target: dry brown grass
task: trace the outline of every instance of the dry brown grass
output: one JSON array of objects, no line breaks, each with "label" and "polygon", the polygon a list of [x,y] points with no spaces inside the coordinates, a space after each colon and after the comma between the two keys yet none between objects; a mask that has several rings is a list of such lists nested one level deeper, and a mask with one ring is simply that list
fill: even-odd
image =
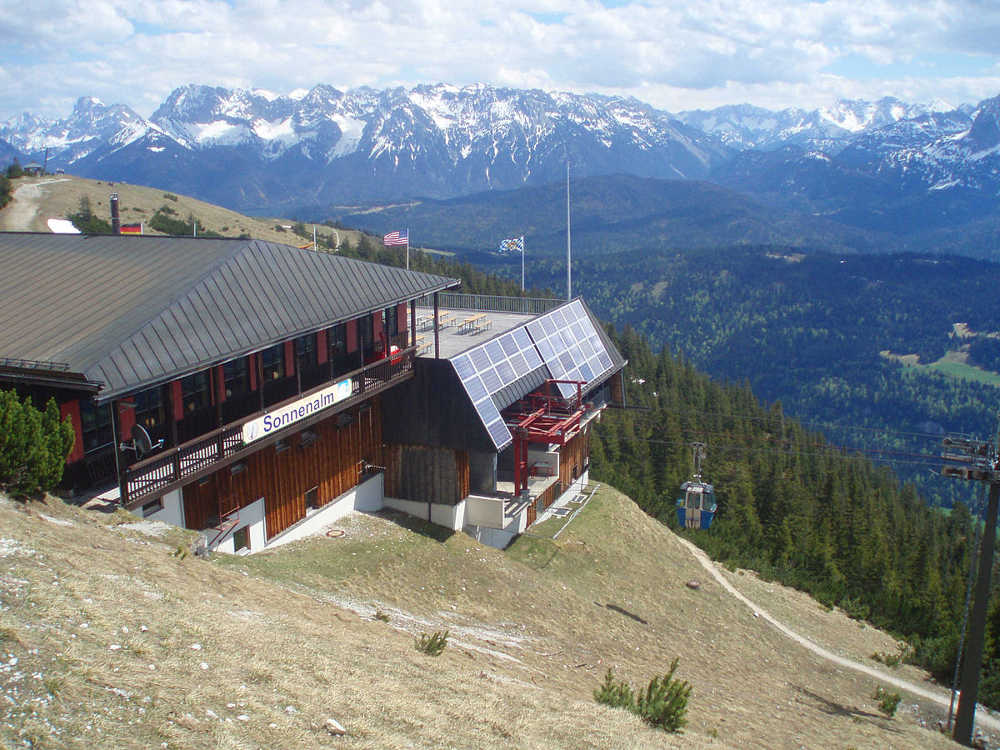
[{"label": "dry brown grass", "polygon": [[[833,667],[790,643],[713,583],[674,536],[614,490],[603,489],[556,542],[524,538],[505,553],[482,547],[464,534],[445,535],[403,517],[352,516],[343,520],[343,538],[318,537],[247,558],[183,559],[172,554],[190,539],[181,529],[150,537],[127,526],[128,514],[107,516],[50,501],[23,505],[0,499],[0,700],[0,739],[15,747],[31,739],[37,747],[168,747],[537,748],[782,748],[954,748],[948,739],[919,727],[905,705],[894,720],[878,714],[872,681]],[[631,714],[597,705],[591,695],[608,668],[635,685],[664,670],[679,655],[679,676],[693,685],[685,734],[670,735],[650,729]],[[416,635],[450,629],[449,646],[433,659],[414,649]],[[789,615],[812,619],[811,602],[791,597],[782,605]],[[348,729],[347,737],[332,737],[321,725],[332,716]],[[693,577],[703,582],[698,592],[683,585]]]},{"label": "dry brown grass", "polygon": [[[158,234],[147,227],[149,219],[164,205],[176,212],[175,218],[186,220],[189,215],[197,218],[200,229],[211,230],[230,237],[248,235],[254,238],[300,246],[311,240],[312,224],[307,225],[309,238],[305,239],[287,230],[278,230],[275,226],[294,225],[293,220],[277,218],[255,218],[186,196],[173,194],[165,190],[126,183],[95,180],[66,175],[53,175],[45,177],[26,177],[14,181],[15,190],[25,185],[35,185],[41,193],[37,201],[37,212],[20,210],[17,198],[0,212],[0,231],[49,231],[47,223],[48,218],[63,218],[78,211],[81,199],[88,197],[94,215],[110,220],[109,194],[117,191],[120,201],[120,215],[123,223],[146,223],[146,234]],[[352,243],[357,244],[359,233],[353,230],[338,230],[342,242],[349,237]],[[317,224],[319,237],[330,237],[333,229]]]}]

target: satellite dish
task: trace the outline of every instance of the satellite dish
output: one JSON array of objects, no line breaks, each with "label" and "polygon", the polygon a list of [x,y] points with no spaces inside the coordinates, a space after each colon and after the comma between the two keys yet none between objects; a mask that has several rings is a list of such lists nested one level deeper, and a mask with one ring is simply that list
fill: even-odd
[{"label": "satellite dish", "polygon": [[134,448],[139,455],[152,451],[152,440],[145,428],[138,424],[134,424],[132,428],[131,435]]},{"label": "satellite dish", "polygon": [[131,435],[131,443],[122,443],[120,447],[123,450],[133,450],[139,457],[163,446],[164,442],[161,438],[154,445],[147,430],[139,424],[135,424],[132,428]]}]

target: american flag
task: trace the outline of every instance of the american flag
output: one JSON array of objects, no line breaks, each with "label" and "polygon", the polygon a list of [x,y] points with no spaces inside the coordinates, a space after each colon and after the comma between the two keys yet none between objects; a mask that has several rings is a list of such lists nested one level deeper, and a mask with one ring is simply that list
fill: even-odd
[{"label": "american flag", "polygon": [[398,231],[391,232],[383,236],[383,242],[384,246],[408,245],[408,230],[403,230],[402,232]]},{"label": "american flag", "polygon": [[500,243],[499,248],[499,253],[518,252],[523,253],[524,249],[524,237],[503,239]]}]

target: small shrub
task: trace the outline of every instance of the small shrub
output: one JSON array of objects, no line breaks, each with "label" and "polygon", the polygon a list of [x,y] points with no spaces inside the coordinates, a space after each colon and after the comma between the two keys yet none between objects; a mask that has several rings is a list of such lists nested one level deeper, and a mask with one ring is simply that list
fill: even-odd
[{"label": "small shrub", "polygon": [[912,649],[908,644],[902,643],[897,645],[898,650],[896,654],[891,654],[879,652],[873,653],[871,658],[876,661],[890,667],[897,667],[912,656]]},{"label": "small shrub", "polygon": [[163,196],[165,199],[170,200],[176,202],[179,200],[177,195],[167,192],[169,193],[164,193]]},{"label": "small shrub", "polygon": [[374,619],[384,622],[389,622],[390,618],[388,614],[379,609],[378,609],[374,615]]},{"label": "small shrub", "polygon": [[56,697],[61,689],[62,681],[60,678],[52,676],[46,676],[43,681],[44,686],[49,695]]},{"label": "small shrub", "polygon": [[625,708],[634,712],[635,706],[634,694],[631,688],[626,682],[616,680],[610,668],[607,672],[603,683],[594,693],[595,700],[599,703],[618,708]]},{"label": "small shrub", "polygon": [[889,692],[879,685],[876,689],[874,697],[878,703],[880,709],[884,714],[890,718],[894,716],[901,700],[900,694],[895,692]]},{"label": "small shrub", "polygon": [[438,631],[429,637],[426,633],[422,633],[419,639],[415,643],[417,650],[431,656],[437,656],[441,654],[446,646],[449,633],[447,630],[442,633]]},{"label": "small shrub", "polygon": [[610,668],[606,674],[604,682],[594,693],[597,702],[614,707],[622,707],[636,714],[649,724],[669,732],[678,732],[685,723],[686,706],[692,687],[685,681],[673,678],[680,660],[675,658],[668,672],[661,677],[654,677],[644,691],[636,692],[626,682],[616,680]]}]

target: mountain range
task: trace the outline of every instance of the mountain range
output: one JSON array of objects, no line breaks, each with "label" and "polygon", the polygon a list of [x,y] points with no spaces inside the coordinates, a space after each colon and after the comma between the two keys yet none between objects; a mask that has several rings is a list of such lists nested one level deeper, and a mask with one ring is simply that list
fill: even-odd
[{"label": "mountain range", "polygon": [[994,212],[1000,179],[1000,97],[962,106],[908,104],[895,99],[841,101],[828,108],[772,111],[746,105],[671,113],[630,98],[498,88],[486,85],[459,87],[442,84],[380,90],[365,87],[343,91],[324,85],[279,96],[265,91],[190,85],[177,88],[147,120],[122,103],[109,106],[91,98],[80,98],[68,118],[51,120],[25,113],[0,124],[0,152],[94,178],[153,184],[246,211],[325,211],[331,204],[369,204],[421,197],[442,198],[551,183],[564,178],[568,158],[574,177],[622,173],[658,179],[709,180],[780,207],[821,215],[848,225],[882,231],[902,232],[982,219]]}]

